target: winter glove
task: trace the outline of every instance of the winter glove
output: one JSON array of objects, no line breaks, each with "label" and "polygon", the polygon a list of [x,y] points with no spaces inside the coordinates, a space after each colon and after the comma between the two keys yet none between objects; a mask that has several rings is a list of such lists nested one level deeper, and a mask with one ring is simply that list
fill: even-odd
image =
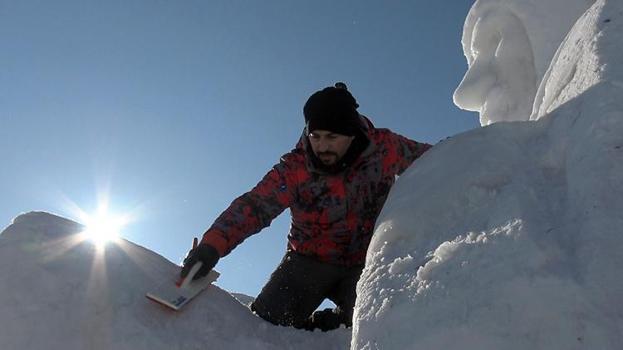
[{"label": "winter glove", "polygon": [[185,278],[196,263],[201,261],[202,266],[192,279],[195,280],[206,276],[215,266],[220,258],[219,254],[215,248],[207,244],[201,244],[190,250],[183,262],[183,267],[181,271],[181,277]]}]

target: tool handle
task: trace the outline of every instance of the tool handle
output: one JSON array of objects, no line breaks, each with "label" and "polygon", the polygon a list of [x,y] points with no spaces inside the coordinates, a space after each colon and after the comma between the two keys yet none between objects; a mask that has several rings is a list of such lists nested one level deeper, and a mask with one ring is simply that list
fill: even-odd
[{"label": "tool handle", "polygon": [[202,262],[198,262],[194,264],[186,277],[179,280],[176,284],[179,288],[184,288],[188,286],[193,280],[193,278],[202,266],[203,264]]},{"label": "tool handle", "polygon": [[[201,268],[202,264],[201,262],[196,262],[193,266],[186,277],[185,278],[181,278],[176,282],[176,286],[180,288],[182,288],[188,286],[192,280],[194,276],[198,271]],[[194,236],[193,240],[192,249],[194,250],[198,245],[198,238]]]}]

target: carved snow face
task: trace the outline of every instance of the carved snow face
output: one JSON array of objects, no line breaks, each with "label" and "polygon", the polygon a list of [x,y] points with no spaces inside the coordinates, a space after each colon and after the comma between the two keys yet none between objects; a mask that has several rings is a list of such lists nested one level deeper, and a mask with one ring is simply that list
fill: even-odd
[{"label": "carved snow face", "polygon": [[473,27],[471,35],[469,68],[454,94],[455,104],[463,109],[480,112],[480,121],[483,126],[496,122],[505,121],[527,120],[530,115],[537,87],[535,66],[532,49],[523,23],[511,12],[501,7],[484,12]]},{"label": "carved snow face", "polygon": [[480,121],[482,126],[501,121],[529,120],[533,107],[535,94],[556,50],[576,20],[593,4],[595,0],[477,0],[472,7],[465,21],[462,42],[463,48],[469,67],[462,81],[454,93],[454,103],[461,108],[480,112]]}]

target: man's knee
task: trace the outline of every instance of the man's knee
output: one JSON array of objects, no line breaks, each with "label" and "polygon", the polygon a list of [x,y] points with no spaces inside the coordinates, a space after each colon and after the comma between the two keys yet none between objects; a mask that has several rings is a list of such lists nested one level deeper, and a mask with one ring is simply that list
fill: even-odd
[{"label": "man's knee", "polygon": [[288,252],[278,267],[251,306],[251,310],[264,319],[276,325],[291,326],[298,328],[306,328],[309,323],[308,319],[312,313],[321,303],[334,281],[334,277],[326,271],[326,266],[293,252]]},{"label": "man's knee", "polygon": [[282,304],[275,300],[267,302],[262,300],[256,300],[250,305],[250,309],[261,318],[273,324],[283,326],[291,326],[297,328],[308,329],[310,323],[309,314],[305,314],[293,308],[284,308]]}]

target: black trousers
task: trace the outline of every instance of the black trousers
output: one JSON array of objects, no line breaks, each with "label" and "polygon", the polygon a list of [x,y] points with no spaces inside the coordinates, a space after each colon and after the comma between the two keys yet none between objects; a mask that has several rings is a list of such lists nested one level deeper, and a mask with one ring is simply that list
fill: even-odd
[{"label": "black trousers", "polygon": [[[324,331],[336,328],[341,324],[351,327],[354,306],[356,297],[356,285],[364,266],[345,267],[324,263],[289,250],[256,299],[251,305],[251,309],[262,318],[274,324],[311,330],[317,328]],[[326,297],[336,304],[336,308],[314,312]]]}]

